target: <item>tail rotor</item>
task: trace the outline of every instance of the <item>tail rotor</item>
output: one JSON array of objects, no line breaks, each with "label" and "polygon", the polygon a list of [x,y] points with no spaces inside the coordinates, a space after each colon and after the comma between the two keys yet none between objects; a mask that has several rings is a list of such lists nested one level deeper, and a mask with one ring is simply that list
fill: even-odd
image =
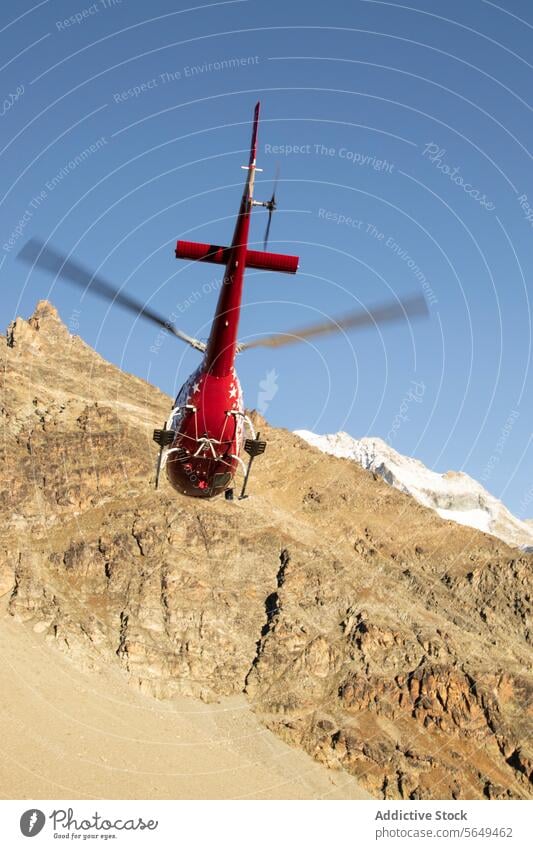
[{"label": "tail rotor", "polygon": [[277,209],[276,196],[276,191],[279,178],[279,164],[276,169],[276,172],[274,180],[272,195],[269,201],[265,202],[264,205],[268,210],[268,219],[263,242],[264,250],[266,251],[268,242],[273,212]]}]

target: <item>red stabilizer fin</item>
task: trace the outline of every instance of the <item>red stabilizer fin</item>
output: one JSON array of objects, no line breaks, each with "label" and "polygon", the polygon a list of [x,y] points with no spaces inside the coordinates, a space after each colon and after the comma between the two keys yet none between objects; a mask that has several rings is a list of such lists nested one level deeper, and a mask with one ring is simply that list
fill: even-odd
[{"label": "red stabilizer fin", "polygon": [[[182,240],[178,240],[175,252],[176,258],[219,264],[227,264],[230,258],[231,247]],[[299,258],[295,256],[247,249],[246,254],[246,267],[295,274],[298,268]]]}]

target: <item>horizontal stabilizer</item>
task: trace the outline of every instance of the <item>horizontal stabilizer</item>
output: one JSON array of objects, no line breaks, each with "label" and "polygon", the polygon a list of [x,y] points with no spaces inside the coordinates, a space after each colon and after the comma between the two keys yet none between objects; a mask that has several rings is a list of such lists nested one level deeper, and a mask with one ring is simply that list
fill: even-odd
[{"label": "horizontal stabilizer", "polygon": [[[226,265],[229,259],[231,251],[229,247],[199,243],[188,241],[178,240],[175,253],[177,258],[193,260]],[[298,268],[299,257],[262,251],[246,250],[246,267],[295,274]]]}]

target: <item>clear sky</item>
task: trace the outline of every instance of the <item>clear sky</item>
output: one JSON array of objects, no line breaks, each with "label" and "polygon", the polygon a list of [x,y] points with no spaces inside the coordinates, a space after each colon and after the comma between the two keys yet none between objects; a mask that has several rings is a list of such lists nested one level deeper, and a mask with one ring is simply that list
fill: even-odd
[{"label": "clear sky", "polygon": [[[533,516],[531,332],[533,201],[531,94],[533,87],[533,6],[528,0],[412,0],[413,5],[373,0],[331,0],[327,3],[250,0],[217,3],[119,0],[20,0],[1,6],[0,23],[2,106],[0,111],[1,201],[0,265],[2,329],[17,315],[29,316],[38,298],[50,298],[67,324],[109,360],[174,394],[198,360],[198,354],[168,337],[158,341],[155,327],[18,264],[15,255],[29,237],[40,237],[102,272],[105,277],[165,314],[191,335],[207,337],[222,270],[216,266],[178,262],[173,252],[177,237],[222,244],[230,240],[241,191],[254,102],[262,101],[256,196],[268,198],[277,163],[281,166],[277,211],[271,228],[271,249],[301,255],[296,278],[259,271],[247,273],[240,338],[293,328],[398,295],[425,291],[431,315],[427,322],[317,340],[278,351],[252,350],[237,360],[247,406],[261,408],[274,426],[378,436],[437,470],[462,469],[479,480],[521,517]],[[261,247],[266,215],[256,210],[250,238]]]}]

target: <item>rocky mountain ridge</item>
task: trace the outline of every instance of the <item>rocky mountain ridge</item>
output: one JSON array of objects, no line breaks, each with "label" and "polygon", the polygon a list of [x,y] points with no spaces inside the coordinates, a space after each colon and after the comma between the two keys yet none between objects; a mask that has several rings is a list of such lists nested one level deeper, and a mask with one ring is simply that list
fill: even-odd
[{"label": "rocky mountain ridge", "polygon": [[531,716],[531,557],[475,530],[440,520],[436,514],[350,461],[326,456],[293,434],[260,423],[269,448],[255,466],[248,500],[234,503],[179,498],[166,484],[154,492],[155,448],[149,436],[167,415],[169,397],[108,363],[68,331],[51,305],[41,302],[30,320],[17,319],[1,344],[2,526],[0,537],[0,584],[14,618],[30,623],[79,667],[118,667],[135,688],[163,700],[176,694],[210,700],[244,691],[259,720],[290,744],[304,749],[328,767],[349,772],[374,796],[386,798],[530,798],[533,758],[528,740]]}]

